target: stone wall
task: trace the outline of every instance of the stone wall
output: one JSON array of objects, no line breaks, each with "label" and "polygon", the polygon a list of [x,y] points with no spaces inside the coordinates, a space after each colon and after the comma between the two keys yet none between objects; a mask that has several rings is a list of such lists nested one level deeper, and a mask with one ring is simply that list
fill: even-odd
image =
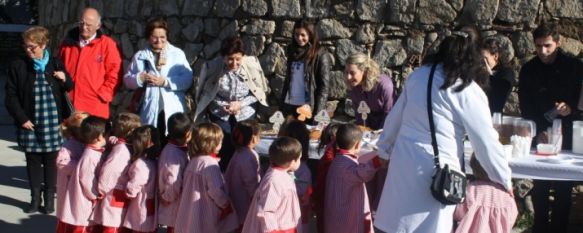
[{"label": "stone wall", "polygon": [[[398,89],[402,82],[419,62],[420,58],[439,35],[462,24],[477,24],[485,36],[496,36],[502,39],[508,51],[503,58],[515,65],[516,69],[533,54],[534,46],[531,32],[541,21],[560,20],[563,34],[563,47],[567,52],[579,56],[583,48],[580,41],[583,18],[583,2],[576,0],[381,0],[116,0],[109,1],[91,0],[44,0],[39,3],[39,24],[49,27],[53,33],[52,45],[54,49],[69,28],[76,26],[81,9],[88,6],[95,7],[103,14],[103,30],[120,43],[125,65],[137,50],[145,46],[144,28],[149,17],[157,15],[166,15],[170,24],[169,41],[184,50],[195,71],[204,62],[216,56],[219,50],[221,40],[231,35],[240,34],[246,42],[246,53],[258,56],[270,81],[274,96],[280,96],[282,79],[285,72],[285,47],[291,40],[294,21],[301,18],[312,18],[318,20],[317,29],[322,42],[337,59],[333,74],[331,98],[341,100],[347,95],[342,71],[345,58],[350,54],[358,51],[370,54],[382,67],[385,73],[391,73]],[[506,112],[517,114],[516,93],[512,93]],[[125,97],[121,90],[115,104],[119,105]]]}]

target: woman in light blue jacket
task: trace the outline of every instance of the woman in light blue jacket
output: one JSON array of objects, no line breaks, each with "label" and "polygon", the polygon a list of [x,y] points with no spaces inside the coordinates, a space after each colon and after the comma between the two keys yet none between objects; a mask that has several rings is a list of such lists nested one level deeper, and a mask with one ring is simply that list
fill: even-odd
[{"label": "woman in light blue jacket", "polygon": [[139,51],[135,54],[124,77],[124,83],[127,88],[139,91],[143,91],[143,96],[139,104],[139,114],[143,124],[148,124],[156,126],[162,133],[166,131],[167,120],[172,114],[185,111],[185,92],[191,85],[193,80],[192,75],[192,71],[184,53],[182,50],[172,45],[167,41],[168,29],[168,25],[165,19],[161,18],[157,18],[150,21],[146,27],[146,34],[149,44],[146,48]]}]

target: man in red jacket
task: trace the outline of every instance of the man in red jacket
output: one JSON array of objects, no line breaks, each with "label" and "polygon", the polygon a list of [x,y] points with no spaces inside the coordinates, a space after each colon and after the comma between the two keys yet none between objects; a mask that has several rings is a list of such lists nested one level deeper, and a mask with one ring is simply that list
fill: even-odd
[{"label": "man in red jacket", "polygon": [[78,27],[70,30],[60,46],[59,57],[63,61],[75,84],[75,88],[69,93],[75,109],[79,111],[85,111],[93,115],[105,118],[109,118],[109,105],[112,100],[119,83],[120,72],[121,68],[121,58],[119,49],[115,41],[101,32],[101,17],[98,11],[93,8],[86,8],[83,12]]}]

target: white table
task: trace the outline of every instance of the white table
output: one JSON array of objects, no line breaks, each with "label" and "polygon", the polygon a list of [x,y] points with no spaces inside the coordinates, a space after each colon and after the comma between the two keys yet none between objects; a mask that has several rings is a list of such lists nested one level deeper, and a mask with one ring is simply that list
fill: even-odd
[{"label": "white table", "polygon": [[[268,155],[269,147],[273,142],[276,139],[273,137],[261,137],[260,142],[256,145],[255,149],[257,153],[261,156],[266,156]],[[323,155],[324,150],[323,149],[320,153],[317,148],[319,142],[315,140],[310,140],[309,157],[311,159],[320,159]]]},{"label": "white table", "polygon": [[512,178],[547,180],[558,180],[583,181],[583,155],[570,153],[572,152],[565,151],[559,154],[559,158],[573,158],[563,162],[557,163],[551,163],[547,160],[551,157],[547,156],[532,155],[520,158],[514,158],[509,161],[509,164],[512,171]]}]

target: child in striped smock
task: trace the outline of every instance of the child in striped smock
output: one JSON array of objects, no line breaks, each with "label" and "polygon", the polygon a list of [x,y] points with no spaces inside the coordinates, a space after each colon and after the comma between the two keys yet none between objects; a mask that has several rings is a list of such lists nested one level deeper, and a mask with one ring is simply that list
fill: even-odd
[{"label": "child in striped smock", "polygon": [[475,179],[470,181],[466,189],[466,197],[465,201],[457,206],[454,215],[454,219],[458,224],[455,233],[511,233],[518,214],[516,203],[513,194],[508,192],[503,186],[497,183],[490,181],[487,174],[481,166],[475,156],[471,156],[470,165]]},{"label": "child in striped smock", "polygon": [[104,198],[97,192],[97,177],[101,164],[101,158],[106,142],[105,137],[107,121],[101,118],[93,116],[89,116],[82,121],[81,126],[80,142],[86,145],[82,155],[75,169],[70,177],[63,203],[63,210],[58,228],[58,233],[89,232],[93,231],[94,226],[90,226],[89,218],[92,213],[98,199]]},{"label": "child in striped smock", "polygon": [[151,125],[146,125],[134,129],[129,138],[129,142],[132,146],[131,159],[131,163],[128,169],[128,181],[125,190],[125,194],[129,200],[126,214],[122,224],[124,232],[133,233],[151,233],[156,232],[157,225],[155,200],[156,196],[156,174],[157,164],[156,160],[160,153],[160,140],[159,131]]},{"label": "child in striped smock", "polygon": [[184,173],[183,182],[183,191],[181,197],[175,224],[175,231],[179,233],[198,232],[210,233],[227,232],[231,232],[238,228],[238,221],[236,215],[233,210],[221,171],[219,167],[219,159],[216,155],[221,148],[223,136],[221,128],[217,125],[213,123],[203,123],[194,127],[189,151],[191,159]]},{"label": "child in striped smock", "polygon": [[61,124],[61,133],[66,140],[62,146],[57,156],[56,162],[57,172],[57,185],[56,187],[57,195],[56,216],[58,220],[57,227],[57,232],[65,232],[60,228],[65,226],[62,221],[64,211],[65,212],[71,212],[71,210],[65,208],[65,197],[67,193],[70,178],[75,169],[82,154],[85,146],[80,140],[81,136],[81,130],[80,130],[82,121],[90,115],[85,112],[75,112]]},{"label": "child in striped smock", "polygon": [[330,167],[327,175],[326,184],[324,210],[324,232],[337,233],[365,233],[374,232],[372,222],[372,217],[365,183],[371,180],[381,165],[380,159],[376,156],[366,162],[359,164],[358,157],[360,156],[361,140],[363,134],[359,127],[353,124],[344,124],[339,127],[336,136],[337,154]]},{"label": "child in striped smock", "polygon": [[158,224],[167,226],[167,233],[174,233],[175,222],[182,190],[183,173],[188,163],[187,144],[192,139],[192,130],[193,124],[190,118],[185,113],[175,113],[168,119],[168,142],[162,151],[158,163],[158,190],[159,198],[157,216],[158,214]]},{"label": "child in striped smock", "polygon": [[260,184],[256,191],[246,217],[242,232],[245,233],[270,232],[303,232],[301,225],[301,214],[300,205],[292,173],[299,168],[302,151],[302,147],[298,140],[286,136],[276,139],[269,148],[269,153],[271,166],[266,172],[262,179]]},{"label": "child in striped smock", "polygon": [[259,134],[260,130],[257,121],[248,120],[248,121],[239,122],[232,130],[232,139],[237,149],[230,161],[225,174],[225,180],[230,197],[233,203],[234,208],[239,220],[240,228],[243,224],[250,204],[256,189],[259,185],[260,179],[260,168],[259,157],[254,148],[260,141]]},{"label": "child in striped smock", "polygon": [[309,221],[312,216],[311,199],[313,191],[312,186],[312,174],[307,164],[309,158],[310,136],[310,132],[304,122],[296,120],[291,122],[278,134],[281,136],[286,136],[297,139],[302,146],[302,153],[300,167],[294,171],[296,188],[300,203],[302,218],[301,220],[303,231],[308,231]]},{"label": "child in striped smock", "polygon": [[117,139],[102,166],[98,180],[98,192],[105,198],[99,201],[91,218],[94,223],[100,225],[99,231],[105,233],[116,233],[123,222],[127,208],[127,199],[125,195],[125,188],[128,181],[128,177],[127,170],[130,164],[131,156],[130,150],[126,142],[130,134],[133,130],[141,125],[141,121],[138,115],[131,113],[120,113],[113,119],[112,126],[112,135]]}]

